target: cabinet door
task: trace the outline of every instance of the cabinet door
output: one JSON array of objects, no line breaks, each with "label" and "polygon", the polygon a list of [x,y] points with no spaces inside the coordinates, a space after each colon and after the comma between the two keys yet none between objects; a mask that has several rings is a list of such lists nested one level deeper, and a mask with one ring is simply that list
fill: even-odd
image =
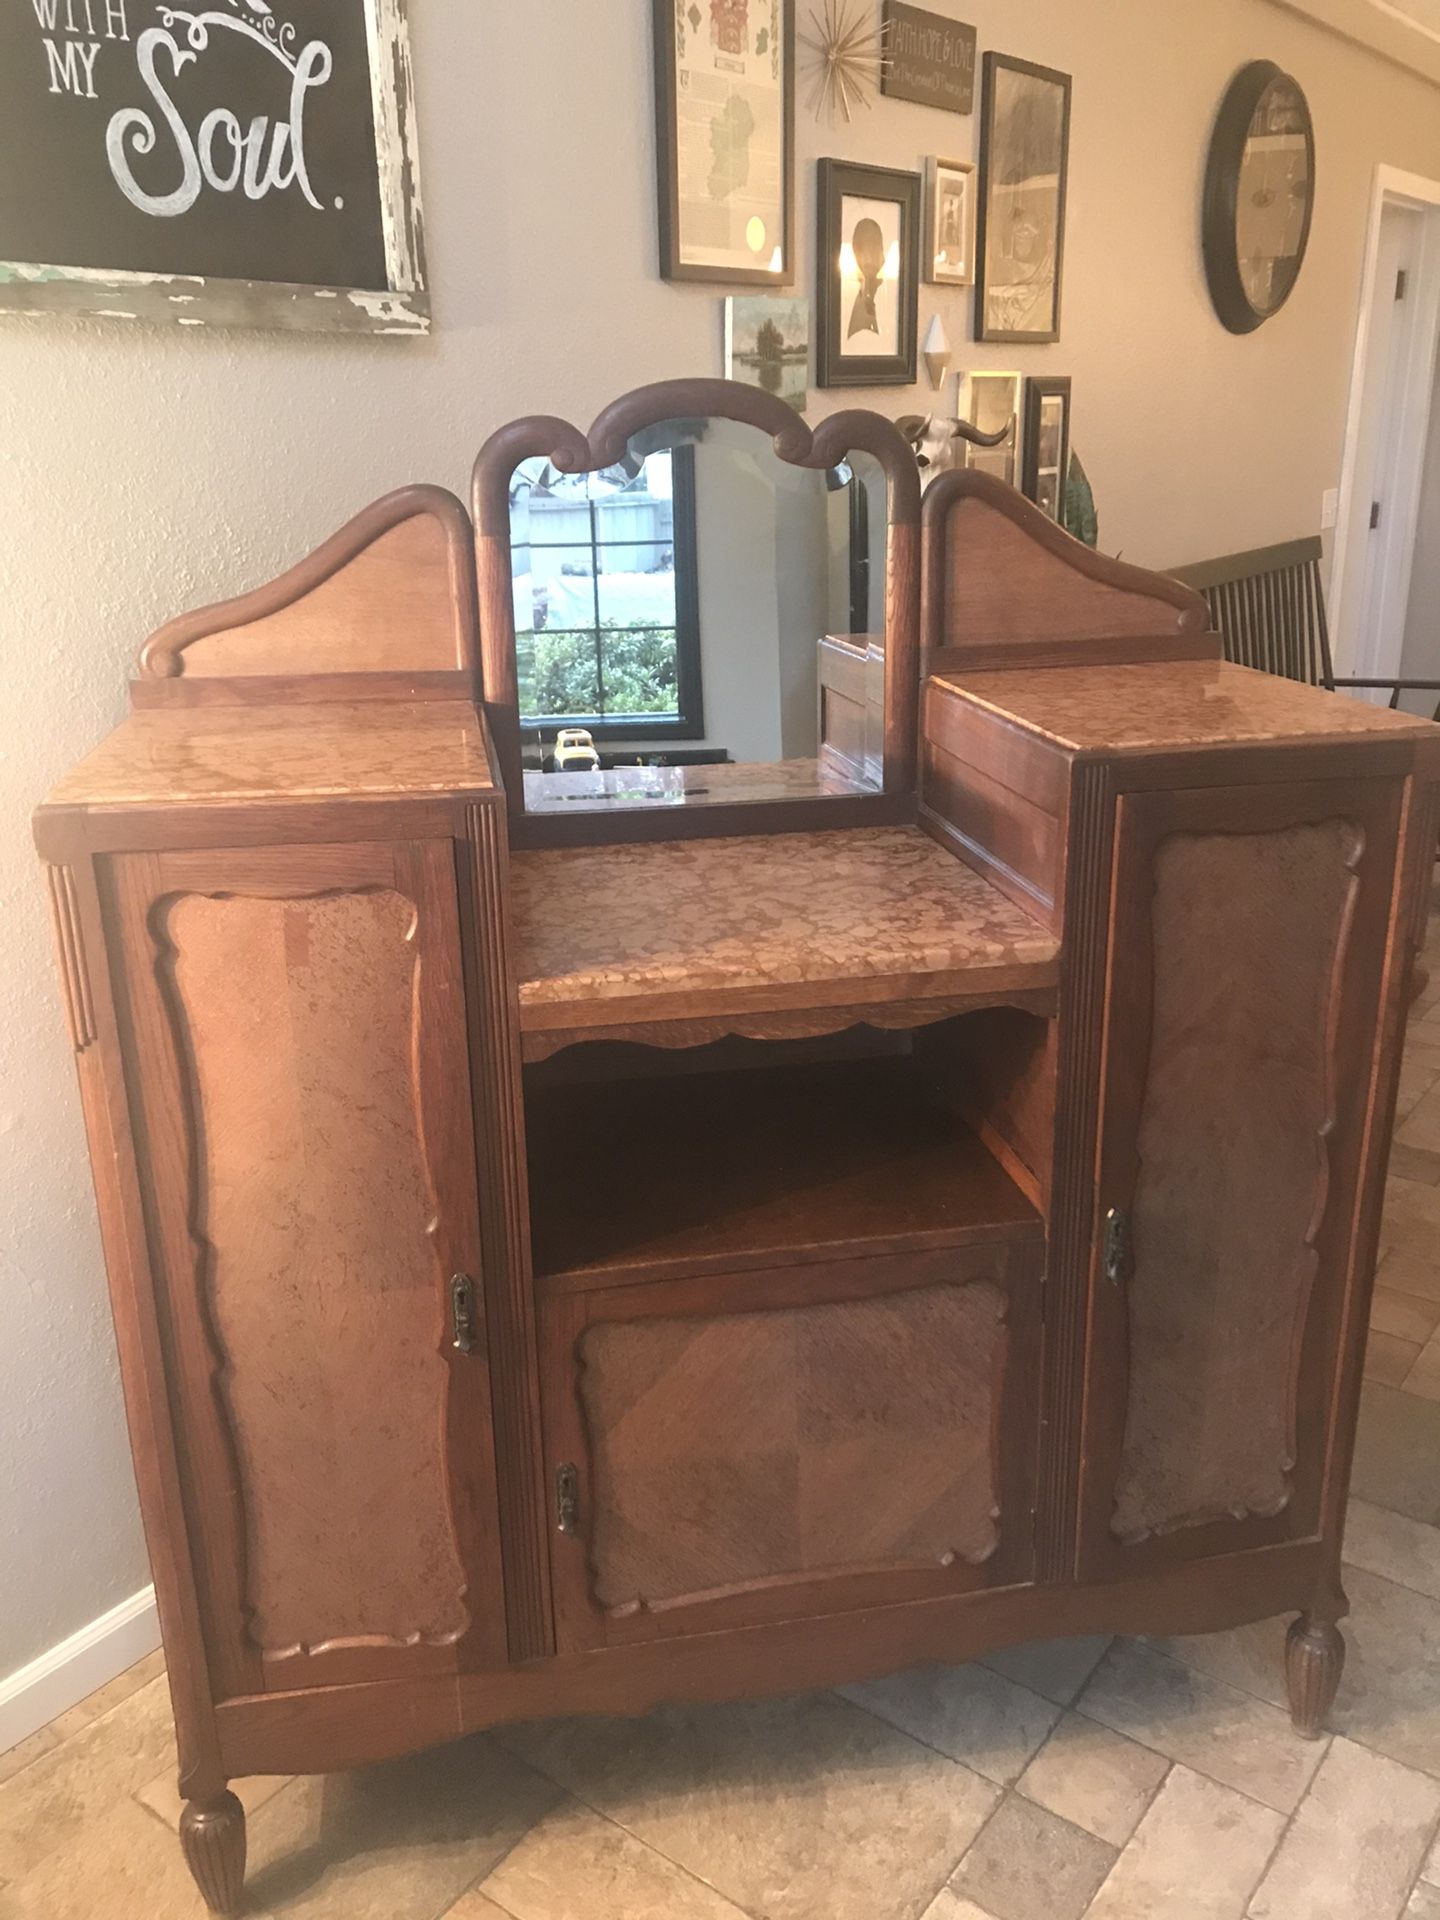
[{"label": "cabinet door", "polygon": [[1040,1265],[1039,1246],[989,1247],[553,1294],[543,1302],[546,1443],[558,1511],[553,1562],[559,1645],[574,1649],[1020,1583],[1032,1578]]},{"label": "cabinet door", "polygon": [[1352,1230],[1372,1118],[1384,972],[1393,905],[1400,787],[1380,779],[1120,795],[1118,806],[1085,1430],[1081,1566],[1092,1578],[1120,1577],[1143,1566],[1315,1535],[1319,1525],[1344,1311],[1356,1270]]},{"label": "cabinet door", "polygon": [[[108,878],[125,1046],[212,1677],[217,1696],[432,1673],[505,1658],[471,1100],[454,852],[449,842],[124,855]],[[453,1344],[452,1278],[474,1282],[476,1330],[468,1353]]]}]

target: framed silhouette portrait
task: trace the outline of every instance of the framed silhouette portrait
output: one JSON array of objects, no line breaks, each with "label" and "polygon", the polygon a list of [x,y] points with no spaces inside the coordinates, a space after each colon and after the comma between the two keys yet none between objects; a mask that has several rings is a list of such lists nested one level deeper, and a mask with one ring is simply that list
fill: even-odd
[{"label": "framed silhouette portrait", "polygon": [[817,384],[822,387],[909,385],[916,380],[921,183],[919,174],[823,158],[819,163],[818,206],[818,315]]}]

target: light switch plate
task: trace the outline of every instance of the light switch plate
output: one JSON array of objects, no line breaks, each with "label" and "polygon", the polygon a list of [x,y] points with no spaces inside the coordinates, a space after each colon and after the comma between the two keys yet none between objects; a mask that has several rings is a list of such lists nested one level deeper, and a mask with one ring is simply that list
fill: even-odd
[{"label": "light switch plate", "polygon": [[1322,493],[1321,529],[1326,530],[1332,529],[1337,525],[1338,513],[1338,489],[1331,488]]}]

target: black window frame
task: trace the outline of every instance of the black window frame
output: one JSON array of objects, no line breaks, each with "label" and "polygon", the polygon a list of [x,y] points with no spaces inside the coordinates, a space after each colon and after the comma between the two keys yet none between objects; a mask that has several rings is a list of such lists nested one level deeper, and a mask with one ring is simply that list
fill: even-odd
[{"label": "black window frame", "polygon": [[[686,443],[664,449],[671,455],[676,651],[676,683],[678,715],[573,714],[536,719],[519,714],[521,744],[534,746],[565,727],[585,727],[596,741],[695,741],[705,736],[700,635],[695,448]],[[608,545],[656,544],[630,540],[610,542],[596,539],[596,506],[604,503],[591,501],[589,546],[598,596],[601,556]],[[602,659],[604,630],[597,626],[596,633]],[[603,696],[603,664],[597,664]],[[592,630],[582,627],[569,630],[584,633]]]}]

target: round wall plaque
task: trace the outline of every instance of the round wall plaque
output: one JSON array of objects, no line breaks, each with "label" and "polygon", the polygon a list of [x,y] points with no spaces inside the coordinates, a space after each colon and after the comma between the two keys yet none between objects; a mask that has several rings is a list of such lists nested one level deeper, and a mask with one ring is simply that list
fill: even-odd
[{"label": "round wall plaque", "polygon": [[1203,248],[1209,290],[1218,316],[1233,333],[1249,333],[1275,314],[1289,297],[1301,269],[1310,232],[1315,177],[1314,136],[1308,104],[1297,82],[1269,61],[1255,61],[1240,69],[1227,92],[1215,124],[1206,171],[1203,208]]}]

